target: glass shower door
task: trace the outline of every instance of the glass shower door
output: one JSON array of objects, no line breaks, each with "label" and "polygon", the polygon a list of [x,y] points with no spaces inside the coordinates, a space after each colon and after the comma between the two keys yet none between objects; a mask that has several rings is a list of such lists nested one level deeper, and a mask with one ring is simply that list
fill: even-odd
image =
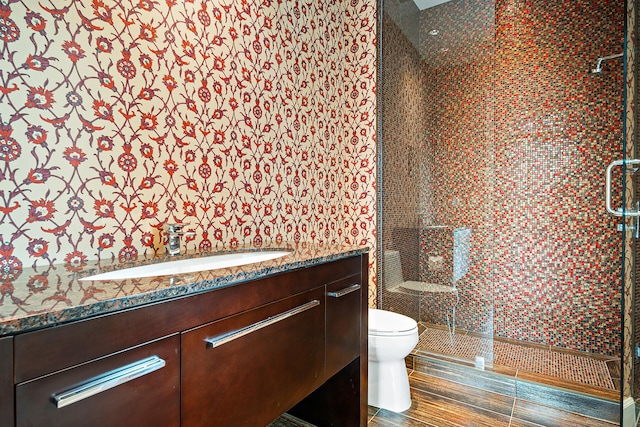
[{"label": "glass shower door", "polygon": [[382,18],[381,91],[382,132],[381,203],[381,288],[379,304],[382,308],[409,316],[419,322],[421,337],[416,352],[472,363],[483,368],[493,365],[494,299],[491,260],[495,228],[491,225],[494,207],[494,124],[495,3],[491,1],[476,2],[452,1],[426,8],[423,2],[385,1]]},{"label": "glass shower door", "polygon": [[[387,0],[381,12],[380,149],[380,307],[407,315],[419,321],[422,332],[417,352],[490,369],[496,365],[554,382],[595,387],[608,396],[618,397],[623,384],[629,384],[634,354],[629,299],[623,316],[623,295],[630,295],[634,273],[632,219],[609,215],[605,207],[635,209],[633,176],[621,170],[634,168],[635,148],[633,110],[635,90],[630,86],[634,73],[630,57],[622,58],[623,44],[629,53],[634,49],[625,42],[625,7],[619,2],[591,2],[589,7],[573,0],[481,1],[453,0],[426,7],[423,1]],[[605,197],[604,173],[609,162],[622,161],[611,169],[609,198]],[[625,356],[624,379],[618,375],[622,352]],[[586,360],[598,368],[575,368]]]}]

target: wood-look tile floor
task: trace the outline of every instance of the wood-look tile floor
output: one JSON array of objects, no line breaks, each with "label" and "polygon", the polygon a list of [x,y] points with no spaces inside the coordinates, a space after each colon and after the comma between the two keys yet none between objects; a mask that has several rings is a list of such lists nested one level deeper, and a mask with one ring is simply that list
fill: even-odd
[{"label": "wood-look tile floor", "polygon": [[401,414],[370,407],[368,427],[466,427],[471,426],[484,427],[531,427],[538,426],[561,427],[614,427],[616,424],[552,408],[496,393],[486,391],[413,371],[409,375],[412,398],[412,407]]},{"label": "wood-look tile floor", "polygon": [[[411,408],[401,413],[397,413],[369,406],[368,427],[539,427],[614,427],[618,424],[592,418],[492,392],[451,381],[446,380],[415,371],[409,371],[409,379],[412,403]],[[286,414],[267,427],[313,427],[312,425]]]},{"label": "wood-look tile floor", "polygon": [[[412,398],[412,407],[403,413],[397,413],[369,406],[369,427],[537,427],[543,426],[554,427],[615,427],[616,424],[552,408],[492,392],[486,391],[424,374],[413,370],[409,375]],[[310,425],[286,414],[268,427],[310,427]]]}]

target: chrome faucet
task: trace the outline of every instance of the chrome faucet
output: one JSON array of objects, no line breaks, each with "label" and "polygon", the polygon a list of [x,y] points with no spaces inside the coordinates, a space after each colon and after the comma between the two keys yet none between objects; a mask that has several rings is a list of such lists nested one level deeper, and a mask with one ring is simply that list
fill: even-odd
[{"label": "chrome faucet", "polygon": [[195,235],[195,232],[184,232],[182,229],[190,224],[175,223],[177,224],[169,224],[168,229],[168,252],[170,256],[175,256],[181,254],[181,236],[190,236]]}]

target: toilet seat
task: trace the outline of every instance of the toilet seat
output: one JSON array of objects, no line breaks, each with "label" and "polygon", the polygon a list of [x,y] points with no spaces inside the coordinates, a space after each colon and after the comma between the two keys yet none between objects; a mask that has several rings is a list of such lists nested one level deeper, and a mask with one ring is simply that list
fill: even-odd
[{"label": "toilet seat", "polygon": [[369,335],[382,336],[402,336],[415,334],[417,330],[417,325],[416,321],[406,316],[397,313],[381,310],[369,308],[369,320],[368,331]]}]

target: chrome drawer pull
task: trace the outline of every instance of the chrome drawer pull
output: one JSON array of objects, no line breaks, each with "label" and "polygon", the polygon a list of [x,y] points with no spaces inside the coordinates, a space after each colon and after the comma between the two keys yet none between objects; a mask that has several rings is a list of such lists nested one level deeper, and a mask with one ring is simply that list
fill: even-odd
[{"label": "chrome drawer pull", "polygon": [[222,345],[261,329],[276,323],[320,305],[320,300],[312,300],[312,301],[287,311],[237,330],[211,338],[205,339],[208,348],[214,348]]},{"label": "chrome drawer pull", "polygon": [[165,366],[165,361],[157,356],[153,356],[114,370],[97,379],[70,390],[54,395],[53,398],[57,408],[62,408],[115,387],[142,376],[155,371]]},{"label": "chrome drawer pull", "polygon": [[337,298],[341,297],[358,290],[361,288],[361,284],[355,284],[348,287],[338,291],[332,292],[328,292],[327,295],[331,297]]}]

